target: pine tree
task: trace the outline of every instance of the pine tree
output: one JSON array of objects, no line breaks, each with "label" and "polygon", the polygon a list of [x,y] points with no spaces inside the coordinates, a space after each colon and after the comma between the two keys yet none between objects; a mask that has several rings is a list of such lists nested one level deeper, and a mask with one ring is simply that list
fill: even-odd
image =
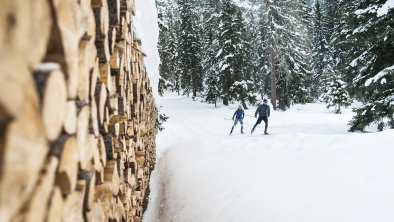
[{"label": "pine tree", "polygon": [[206,7],[203,22],[203,37],[205,45],[203,47],[203,66],[204,72],[206,76],[205,83],[205,101],[215,104],[215,108],[217,102],[220,98],[221,92],[222,91],[219,76],[219,65],[216,56],[219,50],[218,34],[219,20],[219,8],[217,0],[208,0]]},{"label": "pine tree", "polygon": [[221,2],[222,10],[220,14],[219,39],[219,44],[221,48],[217,55],[220,71],[219,73],[222,86],[223,105],[228,105],[229,101],[238,100],[243,104],[244,108],[246,108],[246,101],[254,102],[255,99],[253,93],[254,92],[253,83],[251,80],[251,73],[246,72],[244,68],[247,61],[245,55],[246,51],[245,40],[245,33],[246,33],[241,12],[231,0],[224,0]]},{"label": "pine tree", "polygon": [[305,0],[301,0],[297,1],[292,1],[291,7],[295,9],[294,12],[294,16],[298,21],[296,22],[296,26],[292,26],[293,28],[294,37],[293,41],[290,46],[290,55],[288,59],[291,66],[292,67],[290,75],[290,85],[289,90],[292,103],[304,103],[309,102],[312,100],[309,83],[312,76],[312,56],[311,25],[311,9],[308,4]]},{"label": "pine tree", "polygon": [[158,15],[159,23],[159,29],[160,27],[159,38],[158,49],[160,52],[160,58],[162,62],[159,67],[160,76],[159,85],[159,94],[162,95],[167,88],[167,83],[166,85],[167,80],[171,78],[172,73],[171,72],[169,59],[171,56],[169,45],[169,34],[170,30],[168,24],[165,20],[168,16],[165,16],[164,14],[167,8],[167,6],[164,2],[158,1],[157,2]]},{"label": "pine tree", "polygon": [[341,75],[331,76],[331,81],[329,82],[327,92],[323,95],[323,99],[326,104],[327,104],[327,108],[331,107],[335,107],[335,113],[341,113],[341,107],[346,107],[350,105],[351,104],[351,100],[348,92],[347,91],[347,84],[343,81],[341,79]]},{"label": "pine tree", "polygon": [[161,94],[168,89],[179,92],[180,90],[180,74],[178,51],[179,20],[177,10],[177,6],[174,2],[163,0],[157,0],[156,4],[158,12],[159,26],[160,30],[159,35],[158,49],[160,54],[160,58],[161,62],[159,68],[160,75],[159,86],[160,95]]},{"label": "pine tree", "polygon": [[345,8],[348,12],[346,15],[346,23],[349,27],[349,34],[347,44],[352,44],[356,46],[350,50],[347,62],[351,66],[348,66],[348,76],[353,78],[352,85],[352,92],[362,101],[363,105],[354,110],[357,114],[350,123],[351,126],[350,131],[363,130],[369,125],[374,123],[378,125],[379,130],[386,128],[394,128],[394,31],[393,27],[394,23],[394,9],[383,10],[386,0],[371,1],[369,0],[362,0],[355,2],[349,1],[345,1]]},{"label": "pine tree", "polygon": [[198,93],[203,91],[203,79],[204,79],[202,66],[200,54],[201,50],[200,39],[200,28],[198,24],[199,19],[198,14],[196,11],[196,0],[179,0],[178,4],[180,8],[180,18],[181,22],[180,27],[179,50],[179,55],[181,63],[181,87],[185,94],[189,95],[191,92],[193,97],[197,96],[197,92]]},{"label": "pine tree", "polygon": [[248,42],[252,42],[249,45],[249,52],[250,56],[249,60],[251,61],[252,69],[252,77],[256,91],[260,96],[262,98],[267,97],[271,93],[270,82],[270,71],[269,66],[270,66],[268,46],[269,42],[268,43],[267,31],[268,27],[267,22],[267,16],[265,8],[265,4],[261,3],[260,4],[257,11],[251,11],[251,17],[253,18],[250,22],[248,30],[253,30],[250,34]]},{"label": "pine tree", "polygon": [[304,15],[306,6],[303,1],[277,0],[267,0],[266,6],[268,21],[268,44],[270,55],[271,77],[271,101],[274,109],[277,109],[277,99],[279,108],[284,110],[290,106],[292,102],[305,102],[309,99],[303,95],[308,95],[306,85],[308,77],[311,75],[310,60],[311,59],[308,33],[306,28],[308,21],[305,21]]},{"label": "pine tree", "polygon": [[326,67],[326,62],[328,46],[328,41],[326,38],[326,31],[327,25],[325,17],[319,0],[317,0],[314,5],[313,28],[313,62],[312,60],[313,68],[313,77],[311,82],[312,86],[312,97],[318,98],[325,90],[324,88],[326,76],[324,75]]}]

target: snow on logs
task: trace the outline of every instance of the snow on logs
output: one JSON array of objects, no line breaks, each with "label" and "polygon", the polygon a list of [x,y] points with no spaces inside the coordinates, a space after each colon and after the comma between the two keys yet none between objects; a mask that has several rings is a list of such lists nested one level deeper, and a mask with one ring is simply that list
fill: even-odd
[{"label": "snow on logs", "polygon": [[0,221],[140,221],[145,203],[149,177],[155,163],[155,144],[157,109],[154,104],[152,92],[143,61],[145,54],[140,50],[141,41],[134,36],[133,17],[135,13],[134,0],[89,0],[85,1],[71,0],[4,0],[0,9],[0,52]]}]

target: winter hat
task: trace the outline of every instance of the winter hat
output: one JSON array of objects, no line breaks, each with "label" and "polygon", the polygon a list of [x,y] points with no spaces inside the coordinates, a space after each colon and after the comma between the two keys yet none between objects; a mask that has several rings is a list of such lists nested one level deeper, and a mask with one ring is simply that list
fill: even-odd
[{"label": "winter hat", "polygon": [[267,99],[264,99],[263,102],[266,103],[268,102]]}]

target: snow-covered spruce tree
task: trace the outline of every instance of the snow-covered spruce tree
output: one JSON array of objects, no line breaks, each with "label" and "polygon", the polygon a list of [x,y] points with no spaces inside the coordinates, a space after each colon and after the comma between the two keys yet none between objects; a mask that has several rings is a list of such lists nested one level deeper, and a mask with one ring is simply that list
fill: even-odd
[{"label": "snow-covered spruce tree", "polygon": [[205,10],[203,21],[203,52],[204,56],[202,61],[203,65],[203,69],[205,74],[205,90],[204,94],[205,100],[210,103],[214,103],[216,108],[217,101],[220,99],[221,91],[221,86],[219,76],[219,65],[216,56],[219,50],[218,34],[219,20],[219,6],[217,0],[208,0],[206,5]]},{"label": "snow-covered spruce tree", "polygon": [[181,63],[180,71],[181,75],[181,87],[185,94],[189,95],[191,92],[193,97],[197,96],[197,92],[198,93],[203,91],[203,85],[204,75],[201,61],[201,57],[200,27],[198,23],[199,17],[197,10],[196,4],[196,0],[178,0],[178,3],[180,11],[180,26],[179,49],[179,55]]},{"label": "snow-covered spruce tree", "polygon": [[246,61],[245,52],[246,54],[245,39],[245,29],[241,12],[237,6],[230,0],[222,0],[221,5],[222,9],[220,13],[219,38],[219,44],[221,48],[217,55],[220,71],[220,82],[222,85],[222,90],[223,104],[227,106],[230,101],[236,100],[240,101],[246,109],[246,101],[254,102],[254,94],[253,83],[251,80],[251,73],[247,73],[244,68]]},{"label": "snow-covered spruce tree", "polygon": [[159,85],[159,89],[162,93],[166,89],[168,89],[179,92],[180,88],[180,73],[179,69],[178,46],[178,37],[179,23],[178,19],[177,6],[174,2],[165,0],[157,0],[156,4],[158,12],[159,26],[160,30],[159,35],[159,41],[158,46],[160,57],[161,62],[159,67],[160,77]]},{"label": "snow-covered spruce tree", "polygon": [[161,96],[165,92],[163,91],[167,89],[167,84],[165,84],[170,75],[169,63],[167,63],[169,56],[169,49],[167,48],[168,44],[168,36],[170,31],[168,26],[165,21],[166,17],[166,16],[162,14],[166,11],[166,3],[159,0],[157,2],[156,0],[156,5],[158,12],[158,23],[160,31],[159,34],[159,38],[158,49],[160,53],[161,64],[159,66],[160,77],[158,89]]},{"label": "snow-covered spruce tree", "polygon": [[[327,18],[327,28],[326,39],[329,39],[329,42],[331,54],[331,58],[333,62],[333,73],[340,73],[342,76],[344,81],[351,85],[353,78],[348,71],[349,64],[351,60],[351,51],[356,50],[355,45],[350,37],[352,35],[352,31],[349,25],[346,21],[350,13],[356,10],[354,5],[350,4],[354,1],[348,0],[342,0],[338,1],[333,1],[329,3],[331,4],[325,3],[323,5],[325,14]],[[355,94],[353,93],[351,88],[348,88],[351,97],[354,97]]]},{"label": "snow-covered spruce tree", "polygon": [[250,30],[248,38],[248,42],[250,42],[248,51],[250,51],[250,55],[248,52],[249,59],[253,68],[252,71],[252,79],[253,79],[256,92],[263,98],[271,93],[270,82],[269,55],[268,49],[267,28],[267,18],[266,14],[265,5],[262,1],[257,8],[257,9],[250,12],[251,19],[249,22],[248,30]]},{"label": "snow-covered spruce tree", "polygon": [[267,0],[266,6],[268,21],[268,48],[270,55],[271,77],[271,101],[275,110],[277,107],[277,100],[280,109],[284,110],[291,106],[292,100],[296,102],[304,102],[308,99],[303,97],[308,91],[305,84],[308,77],[311,73],[310,63],[311,59],[310,50],[310,40],[305,27],[306,23],[304,15],[304,2],[298,0],[294,1],[288,0]]},{"label": "snow-covered spruce tree", "polygon": [[343,81],[341,80],[341,76],[339,75],[333,75],[335,76],[331,76],[331,80],[328,84],[327,88],[327,92],[322,96],[323,100],[327,104],[327,108],[331,107],[335,107],[335,113],[339,114],[340,112],[341,114],[341,107],[346,107],[350,105],[351,103],[351,99],[348,92],[347,91],[347,84]]},{"label": "snow-covered spruce tree", "polygon": [[308,5],[307,1],[303,0],[296,1],[292,1],[292,8],[294,8],[294,16],[297,20],[296,26],[292,26],[293,28],[294,37],[293,44],[290,40],[290,46],[292,50],[290,50],[290,55],[288,59],[291,68],[290,79],[290,85],[289,90],[292,103],[304,103],[312,101],[310,83],[312,76],[312,52],[311,29],[311,9]]},{"label": "snow-covered spruce tree", "polygon": [[352,88],[352,92],[362,101],[363,105],[355,110],[357,114],[350,123],[350,131],[364,130],[368,126],[373,123],[378,125],[379,130],[386,128],[394,128],[394,27],[394,8],[388,8],[390,1],[384,0],[370,1],[368,0],[361,0],[356,2],[346,1],[346,9],[349,9],[346,21],[351,31],[348,43],[356,45],[350,53],[348,75],[353,77]]},{"label": "snow-covered spruce tree", "polygon": [[327,27],[327,23],[325,15],[320,3],[320,0],[317,0],[315,3],[313,13],[314,13],[313,20],[313,58],[312,62],[313,66],[313,75],[311,83],[312,89],[312,96],[317,99],[325,90],[326,81],[327,79],[325,75],[323,75],[327,66],[326,62],[328,51],[329,46],[328,41],[326,38]]}]

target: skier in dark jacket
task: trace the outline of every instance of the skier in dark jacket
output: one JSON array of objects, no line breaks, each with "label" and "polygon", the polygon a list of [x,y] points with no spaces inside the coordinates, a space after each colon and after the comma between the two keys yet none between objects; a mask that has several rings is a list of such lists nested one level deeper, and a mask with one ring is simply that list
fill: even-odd
[{"label": "skier in dark jacket", "polygon": [[239,121],[241,125],[241,134],[245,133],[243,131],[243,125],[244,113],[244,109],[243,111],[241,104],[238,109],[235,112],[232,118],[234,122],[234,123],[231,129],[230,134],[231,136],[233,131],[233,130],[235,126],[236,126]]},{"label": "skier in dark jacket", "polygon": [[253,133],[257,125],[261,123],[261,121],[264,121],[265,123],[265,129],[264,134],[269,134],[267,133],[268,123],[268,118],[270,115],[270,108],[267,103],[267,99],[264,99],[263,102],[263,104],[259,105],[255,113],[255,117],[257,118],[257,113],[259,116],[252,130],[251,129],[251,134]]}]

